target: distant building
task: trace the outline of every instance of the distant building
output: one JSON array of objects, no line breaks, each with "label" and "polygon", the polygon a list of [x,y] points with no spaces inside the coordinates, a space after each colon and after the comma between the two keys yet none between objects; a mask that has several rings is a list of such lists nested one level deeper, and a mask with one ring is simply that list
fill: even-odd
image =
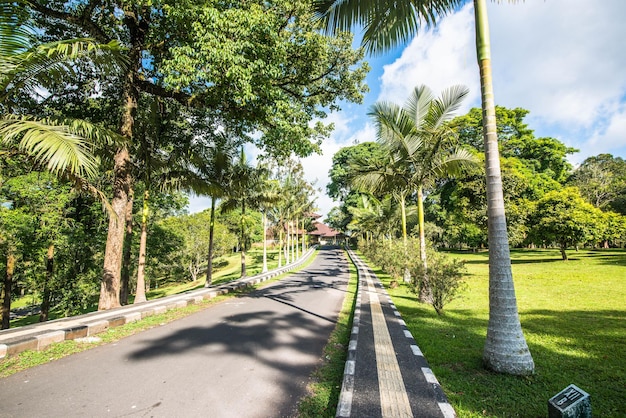
[{"label": "distant building", "polygon": [[337,245],[343,243],[345,238],[344,234],[331,228],[328,226],[316,220],[321,216],[317,214],[317,217],[313,217],[313,221],[312,222],[315,229],[309,232],[310,240],[310,245]]}]

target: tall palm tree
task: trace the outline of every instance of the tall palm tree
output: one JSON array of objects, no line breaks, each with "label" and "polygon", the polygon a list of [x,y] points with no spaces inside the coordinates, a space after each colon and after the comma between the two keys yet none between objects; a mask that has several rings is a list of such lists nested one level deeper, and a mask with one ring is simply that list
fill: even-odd
[{"label": "tall palm tree", "polygon": [[[404,107],[388,102],[377,102],[369,114],[374,118],[379,142],[387,151],[393,160],[393,165],[402,167],[406,175],[405,179],[411,191],[415,191],[417,195],[418,219],[420,243],[420,258],[426,272],[427,267],[424,225],[423,192],[425,187],[431,186],[436,180],[459,174],[465,165],[476,162],[475,157],[468,151],[457,146],[457,134],[446,126],[446,122],[450,120],[468,93],[467,87],[455,86],[445,89],[440,98],[435,98],[429,88],[423,85],[415,88]],[[427,303],[430,298],[430,288],[427,276],[420,282],[419,299]]]},{"label": "tall palm tree", "polygon": [[236,144],[226,133],[220,132],[212,138],[211,142],[193,160],[193,165],[196,166],[200,175],[205,181],[206,188],[199,193],[210,196],[211,200],[209,227],[209,247],[207,253],[207,265],[205,287],[211,286],[212,282],[214,247],[214,235],[216,212],[215,214],[217,200],[223,198],[226,194],[231,176],[236,152]]},{"label": "tall palm tree", "polygon": [[224,213],[240,208],[240,238],[241,266],[241,278],[246,277],[246,260],[247,228],[249,220],[246,214],[246,209],[257,209],[264,198],[262,192],[264,184],[263,180],[264,176],[264,169],[260,167],[256,168],[249,164],[246,157],[242,146],[238,160],[234,165],[224,200],[219,209]]},{"label": "tall palm tree", "polygon": [[[533,374],[534,363],[523,334],[518,314],[511,268],[497,139],[494,96],[491,72],[490,41],[486,5],[486,0],[474,0],[477,58],[480,71],[483,115],[483,126],[488,200],[490,316],[483,358],[486,367],[497,372],[520,375]],[[464,0],[410,0],[398,1],[388,0],[372,1],[350,0],[318,0],[316,4],[321,17],[330,31],[338,30],[347,31],[356,26],[364,28],[363,45],[369,53],[382,53],[408,41],[418,33],[421,25],[435,25],[437,18],[450,12],[462,4]]]}]

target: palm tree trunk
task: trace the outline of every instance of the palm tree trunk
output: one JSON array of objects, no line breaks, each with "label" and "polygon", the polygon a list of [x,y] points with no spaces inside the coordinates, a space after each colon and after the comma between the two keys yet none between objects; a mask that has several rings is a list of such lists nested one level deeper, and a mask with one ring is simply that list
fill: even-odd
[{"label": "palm tree trunk", "polygon": [[207,266],[205,287],[211,286],[212,282],[212,277],[213,263],[212,263],[214,248],[214,237],[215,215],[215,210],[216,198],[212,196],[211,199],[210,225],[209,234],[209,244],[207,260]]},{"label": "palm tree trunk", "polygon": [[429,280],[427,268],[426,247],[424,225],[423,193],[423,189],[420,184],[417,191],[418,216],[419,232],[420,258],[423,268],[423,275],[421,278],[419,288],[419,302],[430,303],[432,300],[432,291]]},{"label": "palm tree trunk", "polygon": [[46,322],[49,318],[50,302],[51,296],[50,287],[53,276],[54,262],[54,250],[55,248],[54,243],[50,243],[48,249],[47,253],[46,266],[46,273],[44,285],[43,290],[41,307],[40,312],[39,322]]},{"label": "palm tree trunk", "polygon": [[133,222],[132,216],[133,214],[133,202],[134,198],[132,189],[131,188],[126,210],[126,214],[125,218],[126,230],[123,255],[121,278],[120,301],[122,305],[128,305],[128,298],[130,291],[131,258],[132,252]]},{"label": "palm tree trunk", "polygon": [[300,239],[298,227],[299,223],[299,219],[297,217],[296,219],[294,231],[295,230],[294,248],[294,261],[298,259],[299,257],[299,239]]},{"label": "palm tree trunk", "polygon": [[7,249],[6,271],[3,285],[2,322],[1,329],[8,329],[10,326],[10,318],[11,296],[13,280],[14,270],[15,270],[16,258],[11,247],[10,242]]},{"label": "palm tree trunk", "polygon": [[290,264],[290,221],[287,221],[286,226],[286,237],[285,256],[285,260],[286,264]]},{"label": "palm tree trunk", "polygon": [[[403,246],[405,257],[405,264],[408,259],[408,254],[407,231],[406,206],[405,195],[401,194],[400,198],[401,216],[402,230]],[[409,271],[408,266],[405,265],[404,272],[403,276],[403,280],[407,283],[411,281],[411,276]]]},{"label": "palm tree trunk", "polygon": [[266,273],[268,271],[267,260],[267,216],[265,210],[262,215],[263,229],[263,260],[262,273]]},{"label": "palm tree trunk", "polygon": [[282,226],[280,227],[279,238],[279,242],[278,261],[278,268],[282,267],[283,244],[283,235]]},{"label": "palm tree trunk", "polygon": [[146,258],[147,236],[148,203],[149,199],[149,192],[146,188],[144,192],[141,228],[140,243],[138,263],[137,282],[137,286],[134,304],[145,302],[147,301],[146,296],[145,273]]},{"label": "palm tree trunk", "polygon": [[534,373],[534,363],[523,334],[519,318],[512,275],[502,185],[495,116],[495,104],[492,84],[489,30],[485,0],[474,0],[476,27],[477,54],[481,80],[485,158],[487,182],[489,262],[489,320],[483,358],[486,367],[497,372],[518,375],[526,375]]},{"label": "palm tree trunk", "polygon": [[240,224],[241,242],[241,279],[246,277],[246,253],[245,244],[246,246],[245,239],[245,226],[244,222],[245,214],[245,201],[242,204],[242,211]]}]

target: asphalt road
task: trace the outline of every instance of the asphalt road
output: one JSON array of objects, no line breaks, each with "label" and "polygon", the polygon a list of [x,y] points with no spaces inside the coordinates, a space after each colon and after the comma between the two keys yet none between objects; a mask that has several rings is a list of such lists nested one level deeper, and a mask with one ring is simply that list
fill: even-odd
[{"label": "asphalt road", "polygon": [[0,381],[0,417],[288,417],[296,415],[298,400],[305,395],[310,374],[321,362],[322,350],[334,325],[346,293],[348,270],[346,259],[340,250],[324,249],[309,267],[249,296],[234,298],[183,319],[143,332],[115,343],[99,347],[13,375]]}]

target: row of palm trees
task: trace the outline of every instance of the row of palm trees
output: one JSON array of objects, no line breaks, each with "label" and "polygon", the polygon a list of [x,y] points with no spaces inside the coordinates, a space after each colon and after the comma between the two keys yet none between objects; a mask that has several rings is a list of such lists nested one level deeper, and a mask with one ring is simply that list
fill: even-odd
[{"label": "row of palm trees", "polygon": [[[519,320],[512,274],[503,195],[496,125],[494,92],[492,82],[490,40],[486,0],[473,0],[475,17],[477,59],[480,73],[482,98],[485,163],[487,182],[489,259],[490,314],[483,359],[486,367],[499,372],[524,375],[534,373],[534,363],[523,334]],[[368,52],[378,54],[386,52],[397,46],[405,43],[417,35],[422,25],[428,26],[436,25],[438,18],[453,11],[462,4],[463,0],[408,0],[398,1],[384,0],[373,2],[357,0],[317,0],[318,14],[329,32],[351,30],[359,27],[363,32],[362,43]]]}]

